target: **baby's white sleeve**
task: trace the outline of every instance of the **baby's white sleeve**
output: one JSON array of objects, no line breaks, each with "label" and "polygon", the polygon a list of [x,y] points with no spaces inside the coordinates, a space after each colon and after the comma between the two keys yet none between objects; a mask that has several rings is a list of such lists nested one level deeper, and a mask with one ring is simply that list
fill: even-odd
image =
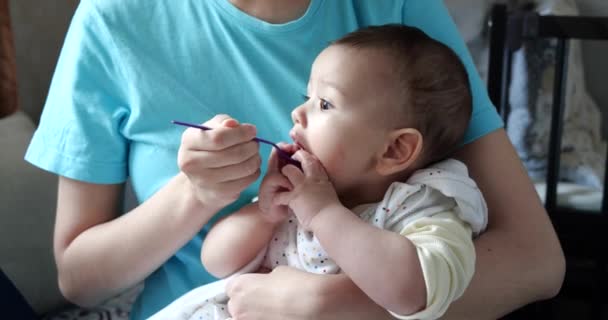
[{"label": "baby's white sleeve", "polygon": [[474,273],[475,259],[475,250],[472,237],[472,231],[469,225],[461,220],[452,212],[445,212],[426,217],[420,218],[406,225],[399,233],[411,240],[416,247],[423,273],[427,291],[426,308],[414,314],[403,316],[389,311],[396,319],[436,319],[442,316],[452,302],[460,297],[468,285]]}]

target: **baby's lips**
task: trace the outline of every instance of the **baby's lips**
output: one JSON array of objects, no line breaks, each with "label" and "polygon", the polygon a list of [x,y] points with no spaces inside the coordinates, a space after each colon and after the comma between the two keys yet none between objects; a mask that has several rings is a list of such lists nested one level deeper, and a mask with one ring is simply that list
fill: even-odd
[{"label": "baby's lips", "polygon": [[288,152],[291,155],[295,154],[298,150],[302,149],[300,145],[296,143],[291,143],[293,144],[289,144],[287,150],[284,151]]},{"label": "baby's lips", "polygon": [[292,152],[294,153],[298,150],[302,149],[306,150],[301,143],[302,141],[301,136],[298,135],[295,130],[291,130],[289,134],[293,142],[290,146],[293,146],[295,150]]},{"label": "baby's lips", "polygon": [[277,144],[281,149],[281,150],[290,155],[292,155],[294,154],[300,149],[296,143],[289,143],[281,142]]}]

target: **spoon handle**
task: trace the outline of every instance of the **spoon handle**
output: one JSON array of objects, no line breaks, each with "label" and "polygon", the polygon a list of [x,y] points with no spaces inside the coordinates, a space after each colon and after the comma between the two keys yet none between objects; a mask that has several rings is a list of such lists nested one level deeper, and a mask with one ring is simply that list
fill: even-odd
[{"label": "spoon handle", "polygon": [[[254,140],[258,142],[263,143],[270,145],[276,149],[280,157],[284,159],[290,163],[301,169],[301,165],[300,162],[292,158],[291,155],[286,152],[279,147],[274,143],[265,139],[254,137],[253,141]],[[174,124],[189,127],[197,128],[203,130],[212,130],[212,128],[206,126],[189,123],[175,120],[170,121]]]}]

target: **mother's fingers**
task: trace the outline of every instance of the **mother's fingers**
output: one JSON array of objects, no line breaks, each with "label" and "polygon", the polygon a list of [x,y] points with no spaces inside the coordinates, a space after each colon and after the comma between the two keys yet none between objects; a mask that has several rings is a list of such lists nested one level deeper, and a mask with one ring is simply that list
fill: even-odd
[{"label": "mother's fingers", "polygon": [[245,143],[229,147],[225,149],[216,151],[204,151],[189,149],[189,146],[184,146],[186,149],[178,155],[180,158],[179,160],[185,163],[192,163],[193,166],[207,168],[219,168],[242,163],[254,156],[259,156],[259,144],[255,141],[250,141]]},{"label": "mother's fingers", "polygon": [[218,114],[204,123],[202,124],[208,127],[214,128],[222,126],[229,127],[234,127],[238,125],[239,124],[238,120],[237,120],[226,114]]},{"label": "mother's fingers", "polygon": [[[222,198],[223,195],[230,195],[236,197],[235,200],[245,188],[254,182],[259,178],[262,171],[258,170],[249,175],[244,176],[234,180],[226,180],[213,184],[213,188],[206,188],[207,192],[208,192]],[[200,187],[206,187],[209,181],[202,181]]]},{"label": "mother's fingers", "polygon": [[246,160],[240,163],[229,165],[223,167],[215,168],[204,169],[200,169],[199,173],[201,177],[205,177],[206,181],[230,181],[239,179],[250,175],[260,170],[261,163],[261,159],[258,154],[254,154],[253,156]]},{"label": "mother's fingers", "polygon": [[248,124],[244,124],[233,127],[220,126],[214,127],[210,130],[203,130],[196,128],[189,128],[185,130],[182,136],[182,144],[193,150],[206,151],[219,151],[230,147],[236,145],[251,141],[255,138],[256,132],[255,126]]},{"label": "mother's fingers", "polygon": [[257,274],[253,273],[246,273],[234,277],[226,283],[226,287],[225,288],[227,297],[231,298],[238,294],[238,293],[243,291],[249,281],[253,277],[254,279]]}]

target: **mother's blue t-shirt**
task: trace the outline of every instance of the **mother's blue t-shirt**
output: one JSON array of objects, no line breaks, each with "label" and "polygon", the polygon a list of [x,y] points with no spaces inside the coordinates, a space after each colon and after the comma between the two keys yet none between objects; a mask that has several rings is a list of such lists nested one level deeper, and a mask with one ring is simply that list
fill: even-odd
[{"label": "mother's blue t-shirt", "polygon": [[[113,184],[130,179],[139,201],[145,201],[177,173],[176,155],[183,129],[169,123],[173,119],[200,123],[219,113],[229,114],[240,121],[257,124],[259,136],[277,141],[289,141],[290,110],[301,103],[301,96],[305,91],[311,65],[316,55],[332,41],[349,32],[365,26],[392,23],[401,23],[418,27],[434,38],[446,43],[461,57],[469,72],[474,100],[472,120],[465,138],[465,144],[500,127],[502,123],[490,101],[458,32],[441,0],[312,0],[306,13],[297,20],[283,24],[270,24],[243,13],[227,0],[129,0],[82,0],[72,21],[57,65],[39,127],[27,151],[26,159],[39,167],[70,178],[94,183]],[[192,288],[214,280],[203,268],[199,259],[202,240],[207,232],[207,226],[146,280],[144,290],[133,308],[132,319],[144,319]],[[257,183],[246,190],[238,202],[222,212],[229,212],[251,199],[258,187]],[[269,150],[262,150],[264,161]]]}]

